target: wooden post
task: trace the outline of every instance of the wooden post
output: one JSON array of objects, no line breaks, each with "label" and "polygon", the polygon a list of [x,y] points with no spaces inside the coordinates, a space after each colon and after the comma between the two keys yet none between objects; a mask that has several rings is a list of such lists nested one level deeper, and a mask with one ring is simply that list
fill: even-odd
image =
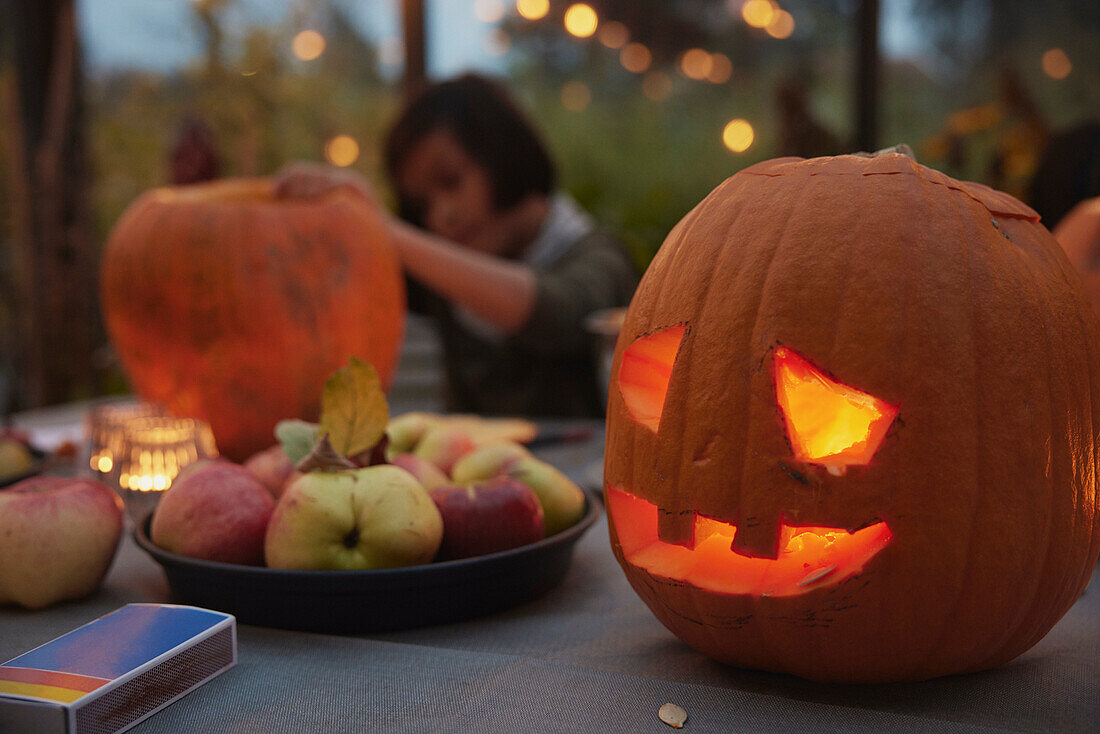
[{"label": "wooden post", "polygon": [[11,406],[0,406],[0,410],[41,406],[93,395],[96,391],[92,354],[100,339],[96,286],[97,260],[90,234],[87,194],[88,169],[83,140],[80,54],[75,21],[75,0],[6,1],[0,7],[5,41],[14,74],[6,76],[0,94],[0,116],[9,130],[14,240],[11,292],[14,300],[16,341],[14,359],[17,377]]},{"label": "wooden post", "polygon": [[856,13],[856,86],[855,113],[856,117],[855,146],[856,150],[870,152],[878,149],[878,75],[880,59],[879,54],[879,26],[880,4],[879,0],[860,0]]},{"label": "wooden post", "polygon": [[424,0],[402,0],[405,64],[403,86],[403,93],[406,100],[410,100],[422,89],[426,82],[426,38],[424,12]]}]

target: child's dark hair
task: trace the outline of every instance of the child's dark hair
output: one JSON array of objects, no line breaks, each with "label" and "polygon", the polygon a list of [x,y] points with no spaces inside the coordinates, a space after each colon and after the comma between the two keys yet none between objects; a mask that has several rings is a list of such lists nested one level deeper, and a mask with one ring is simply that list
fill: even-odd
[{"label": "child's dark hair", "polygon": [[[481,75],[468,73],[451,79],[430,85],[407,105],[388,133],[385,146],[386,167],[391,181],[398,182],[399,167],[416,145],[427,135],[441,128],[450,132],[470,155],[488,172],[493,188],[494,204],[498,210],[509,209],[530,194],[550,195],[556,184],[556,173],[553,162],[534,127],[501,85]],[[400,217],[422,226],[421,214],[398,193],[398,208]]]}]

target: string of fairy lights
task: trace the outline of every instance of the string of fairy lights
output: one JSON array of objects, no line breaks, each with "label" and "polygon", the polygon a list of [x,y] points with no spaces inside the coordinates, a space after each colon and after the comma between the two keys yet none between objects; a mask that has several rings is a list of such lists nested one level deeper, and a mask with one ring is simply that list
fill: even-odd
[{"label": "string of fairy lights", "polygon": [[[564,31],[579,42],[594,40],[618,54],[618,60],[623,69],[640,77],[643,96],[655,102],[667,100],[674,92],[673,74],[677,73],[689,80],[719,85],[729,82],[735,70],[728,55],[693,47],[680,53],[671,73],[655,67],[652,49],[632,38],[630,28],[618,21],[601,19],[596,9],[583,1],[568,5],[559,19]],[[795,17],[775,0],[725,0],[725,6],[732,16],[778,40],[790,38],[796,29]],[[551,2],[545,0],[471,0],[473,16],[482,23],[498,26],[511,11],[526,22],[550,22]],[[747,119],[735,118],[726,123],[721,132],[721,143],[734,154],[744,153],[752,147],[756,136],[753,126]],[[356,139],[339,133],[324,143],[324,157],[335,166],[351,166],[359,157],[360,149]],[[293,55],[303,62],[315,61],[325,52],[325,37],[315,29],[304,29],[292,37],[291,48]],[[592,101],[592,91],[582,79],[564,82],[560,90],[560,101],[565,109],[581,113]],[[1051,48],[1042,54],[1040,65],[1045,74],[1055,80],[1065,79],[1072,71],[1072,63],[1063,48]],[[388,67],[399,67],[403,60],[404,51],[401,39],[392,37],[381,40],[377,49],[379,62]],[[495,27],[486,36],[485,51],[490,56],[504,56],[512,47],[511,37],[503,28]]]},{"label": "string of fairy lights", "polygon": [[[641,76],[641,90],[646,97],[657,102],[667,100],[674,90],[673,80],[669,73],[653,67],[654,59],[651,50],[644,44],[632,39],[629,27],[618,21],[601,21],[596,10],[586,3],[573,3],[562,14],[562,26],[569,35],[581,40],[593,38],[609,49],[618,51],[619,64],[627,71]],[[726,6],[731,14],[738,15],[748,26],[762,30],[775,39],[788,39],[795,30],[794,17],[773,0],[728,0]],[[719,85],[730,81],[734,71],[732,61],[724,54],[696,47],[685,50],[677,57],[676,70],[689,80]],[[751,122],[736,117],[725,124],[720,137],[726,148],[735,153],[743,153],[751,147],[756,136]],[[591,101],[591,93],[584,81],[574,80],[562,85],[561,102],[566,109],[581,112]],[[550,12],[550,0],[515,0],[516,13],[525,20],[535,22],[544,20]],[[475,0],[475,16],[485,22],[499,22],[505,14],[504,0]]]}]

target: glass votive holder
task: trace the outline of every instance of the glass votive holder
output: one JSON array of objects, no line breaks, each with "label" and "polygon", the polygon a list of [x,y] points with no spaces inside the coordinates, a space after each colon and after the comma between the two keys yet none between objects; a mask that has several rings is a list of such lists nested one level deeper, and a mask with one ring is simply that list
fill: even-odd
[{"label": "glass votive holder", "polygon": [[125,425],[132,420],[151,417],[167,417],[165,409],[157,403],[138,401],[106,403],[95,406],[89,410],[86,417],[87,447],[87,459],[89,467],[96,477],[110,484],[116,456],[120,453]]},{"label": "glass votive holder", "polygon": [[217,457],[218,453],[209,424],[198,419],[161,416],[132,418],[124,424],[118,452],[114,459],[108,483],[118,488],[132,520],[139,522],[151,511],[182,469],[200,459]]}]

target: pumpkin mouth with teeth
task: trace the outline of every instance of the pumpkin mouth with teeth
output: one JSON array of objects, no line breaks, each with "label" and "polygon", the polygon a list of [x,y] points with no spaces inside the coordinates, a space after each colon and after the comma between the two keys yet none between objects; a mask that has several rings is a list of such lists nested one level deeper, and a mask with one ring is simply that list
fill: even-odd
[{"label": "pumpkin mouth with teeth", "polygon": [[[894,537],[886,521],[878,520],[853,531],[840,528],[780,523],[775,558],[753,557],[736,550],[737,525],[694,514],[687,544],[666,542],[660,535],[658,506],[617,487],[607,487],[608,508],[625,561],[654,575],[681,581],[711,592],[769,597],[794,596],[843,581],[859,573]],[[833,476],[842,476],[850,466],[866,465],[883,440],[899,409],[869,394],[837,382],[793,350],[780,345],[772,351],[772,370],[776,402],[781,414],[795,462],[821,467]],[[624,354],[618,382],[627,410],[640,423],[657,433],[676,355],[688,327],[679,325],[639,338]]]},{"label": "pumpkin mouth with teeth", "polygon": [[779,554],[775,559],[749,557],[732,550],[737,526],[695,515],[695,547],[689,548],[660,540],[657,531],[658,514],[656,505],[616,488],[608,488],[608,507],[625,560],[655,576],[677,579],[712,592],[770,597],[796,596],[822,586],[836,584],[857,574],[893,537],[887,523],[880,521],[851,533],[839,528],[791,526],[785,523],[781,526]]}]

